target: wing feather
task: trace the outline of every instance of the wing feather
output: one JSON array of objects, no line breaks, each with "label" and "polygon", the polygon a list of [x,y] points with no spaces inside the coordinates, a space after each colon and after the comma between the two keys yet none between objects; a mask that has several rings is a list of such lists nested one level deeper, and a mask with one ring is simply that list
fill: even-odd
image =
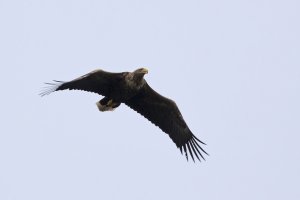
[{"label": "wing feather", "polygon": [[205,144],[193,135],[183,118],[175,102],[172,100],[162,96],[155,91],[146,83],[145,84],[142,90],[134,97],[124,103],[142,115],[170,136],[170,137],[179,149],[184,151],[186,157],[188,160],[188,153],[194,161],[193,152],[200,161],[199,155],[204,159],[201,153],[201,151],[208,155],[198,143]]},{"label": "wing feather", "polygon": [[195,161],[193,155],[192,151],[191,150],[190,143],[187,143],[188,148],[190,155],[191,156],[193,161]]},{"label": "wing feather", "polygon": [[78,78],[68,82],[58,81],[57,82],[55,79],[53,83],[45,83],[49,87],[45,87],[43,91],[40,92],[40,95],[43,96],[47,95],[55,91],[68,89],[71,90],[81,90],[89,92],[93,92],[104,96],[109,96],[110,92],[116,84],[120,79],[121,78],[123,73],[112,73],[101,70],[96,70],[89,73]]}]

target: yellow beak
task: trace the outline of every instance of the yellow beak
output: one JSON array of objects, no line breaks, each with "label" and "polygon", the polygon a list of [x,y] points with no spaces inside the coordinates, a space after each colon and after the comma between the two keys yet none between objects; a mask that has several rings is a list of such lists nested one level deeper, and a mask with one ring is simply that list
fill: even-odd
[{"label": "yellow beak", "polygon": [[148,74],[148,69],[144,68],[141,68],[141,73]]}]

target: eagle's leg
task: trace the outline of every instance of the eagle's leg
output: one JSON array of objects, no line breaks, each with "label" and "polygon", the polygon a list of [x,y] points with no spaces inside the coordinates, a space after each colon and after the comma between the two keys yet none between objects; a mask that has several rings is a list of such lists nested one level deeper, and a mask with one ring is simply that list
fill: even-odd
[{"label": "eagle's leg", "polygon": [[114,100],[107,97],[105,97],[98,102],[96,104],[100,112],[101,110],[101,112],[108,111],[112,111],[116,108],[122,103],[118,102],[115,102]]}]

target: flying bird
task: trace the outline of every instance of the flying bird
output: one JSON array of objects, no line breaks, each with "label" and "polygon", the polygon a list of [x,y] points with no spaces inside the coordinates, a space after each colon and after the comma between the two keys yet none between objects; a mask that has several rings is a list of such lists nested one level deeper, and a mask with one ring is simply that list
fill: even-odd
[{"label": "flying bird", "polygon": [[46,83],[48,86],[39,95],[44,96],[56,91],[69,89],[70,90],[81,90],[89,92],[93,92],[105,97],[96,103],[97,107],[101,112],[114,110],[123,103],[142,115],[151,122],[158,127],[168,135],[180,150],[180,152],[185,154],[187,161],[190,156],[194,162],[195,160],[194,156],[201,162],[201,158],[205,160],[203,153],[208,154],[200,145],[201,144],[205,145],[205,143],[198,139],[190,130],[182,116],[182,115],[174,101],[161,95],[150,87],[143,76],[149,72],[146,68],[140,68],[132,72],[127,72],[115,73],[109,72],[99,69],[68,82],[58,81],[54,80],[54,83]]}]

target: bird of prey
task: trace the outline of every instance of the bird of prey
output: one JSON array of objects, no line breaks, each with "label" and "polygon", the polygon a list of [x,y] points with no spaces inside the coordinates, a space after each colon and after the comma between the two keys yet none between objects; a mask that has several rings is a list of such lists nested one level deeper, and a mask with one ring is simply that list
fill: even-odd
[{"label": "bird of prey", "polygon": [[55,91],[64,90],[81,90],[96,93],[105,97],[96,103],[97,106],[100,111],[111,111],[118,107],[122,103],[123,103],[142,115],[168,135],[180,150],[180,152],[185,154],[187,161],[189,156],[195,161],[194,155],[201,162],[201,158],[205,160],[203,153],[207,154],[200,144],[206,145],[194,135],[189,128],[183,118],[175,102],[172,100],[161,95],[150,87],[143,76],[149,72],[146,68],[140,68],[132,72],[127,72],[115,73],[109,72],[99,69],[68,82],[59,81],[55,81],[52,83],[46,83],[50,87],[46,87],[45,90],[40,93],[41,96],[47,95]]}]

